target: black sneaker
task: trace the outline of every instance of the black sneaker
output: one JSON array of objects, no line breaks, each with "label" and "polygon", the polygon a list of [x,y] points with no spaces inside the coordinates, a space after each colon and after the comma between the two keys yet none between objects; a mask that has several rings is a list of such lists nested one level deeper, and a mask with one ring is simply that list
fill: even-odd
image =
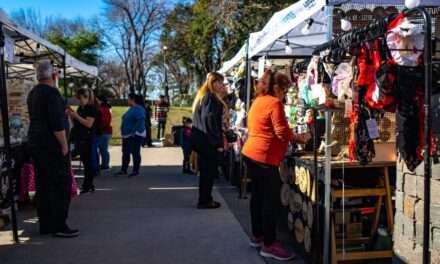
[{"label": "black sneaker", "polygon": [[212,203],[200,204],[200,202],[197,206],[198,209],[217,209],[221,207],[221,203],[214,201],[210,202]]},{"label": "black sneaker", "polygon": [[81,189],[80,194],[85,194],[90,192],[91,193],[95,192],[95,187],[93,186],[89,188],[82,188],[82,191]]},{"label": "black sneaker", "polygon": [[57,232],[53,235],[56,237],[65,238],[71,238],[78,237],[79,235],[79,230],[75,229],[71,229],[68,227],[66,227],[63,231]]},{"label": "black sneaker", "polygon": [[121,171],[117,173],[113,176],[123,176],[127,175],[127,172]]},{"label": "black sneaker", "polygon": [[128,178],[134,177],[139,175],[139,172],[133,172],[127,176],[130,177]]},{"label": "black sneaker", "polygon": [[188,169],[184,169],[183,172],[183,174],[194,175],[195,174],[192,170]]},{"label": "black sneaker", "polygon": [[111,168],[108,166],[102,166],[101,165],[100,170],[104,170],[102,171],[107,170],[108,170]]}]

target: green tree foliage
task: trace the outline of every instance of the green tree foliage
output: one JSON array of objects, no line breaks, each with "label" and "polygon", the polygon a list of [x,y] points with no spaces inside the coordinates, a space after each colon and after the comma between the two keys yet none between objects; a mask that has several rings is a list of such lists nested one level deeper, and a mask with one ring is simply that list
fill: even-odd
[{"label": "green tree foliage", "polygon": [[49,41],[61,47],[74,57],[88,64],[93,65],[97,65],[98,59],[98,52],[104,45],[98,32],[91,31],[87,29],[83,28],[71,35],[67,35],[62,31],[56,30],[47,32],[46,35]]},{"label": "green tree foliage", "polygon": [[12,19],[22,26],[61,47],[74,57],[86,63],[93,65],[97,65],[99,52],[104,46],[101,35],[98,30],[94,28],[93,24],[83,20],[82,18],[68,19],[51,16],[43,18],[41,13],[31,8],[26,9],[22,8],[11,13]]},{"label": "green tree foliage", "polygon": [[161,39],[162,45],[169,47],[166,64],[174,76],[178,86],[181,78],[184,77],[194,83],[200,84],[208,72],[219,69],[224,61],[232,57],[241,47],[251,32],[261,30],[273,14],[295,2],[291,0],[279,0],[275,1],[267,0],[198,0],[191,3],[176,5],[168,15],[164,24]]}]

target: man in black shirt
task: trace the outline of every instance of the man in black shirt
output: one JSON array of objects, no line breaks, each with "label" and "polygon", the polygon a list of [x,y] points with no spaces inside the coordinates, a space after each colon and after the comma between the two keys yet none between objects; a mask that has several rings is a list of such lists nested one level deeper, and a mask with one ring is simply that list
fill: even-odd
[{"label": "man in black shirt", "polygon": [[55,85],[57,75],[50,61],[44,60],[37,65],[37,78],[39,83],[33,88],[28,97],[28,105],[30,117],[29,139],[29,143],[35,167],[36,181],[37,210],[41,234],[53,234],[59,237],[75,237],[79,235],[79,231],[71,229],[67,226],[66,221],[68,214],[70,202],[70,193],[71,184],[69,151],[67,139],[67,134],[69,130],[69,126],[66,112],[66,105]]}]

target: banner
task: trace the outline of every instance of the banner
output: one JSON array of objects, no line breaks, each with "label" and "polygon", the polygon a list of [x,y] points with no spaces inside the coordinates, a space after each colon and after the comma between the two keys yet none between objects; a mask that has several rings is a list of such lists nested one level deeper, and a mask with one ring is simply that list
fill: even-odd
[{"label": "banner", "polygon": [[5,50],[4,58],[6,62],[13,63],[15,62],[15,56],[14,52],[15,46],[15,42],[12,38],[5,34],[5,41],[4,52]]}]

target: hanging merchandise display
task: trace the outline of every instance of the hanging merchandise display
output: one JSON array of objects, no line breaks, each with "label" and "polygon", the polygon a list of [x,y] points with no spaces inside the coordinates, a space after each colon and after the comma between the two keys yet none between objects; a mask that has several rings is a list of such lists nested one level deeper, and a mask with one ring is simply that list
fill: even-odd
[{"label": "hanging merchandise display", "polygon": [[[291,127],[296,134],[311,133],[314,141],[304,145],[292,144],[282,166],[281,177],[283,184],[280,196],[288,212],[287,219],[299,254],[309,263],[336,263],[346,261],[367,261],[376,258],[390,259],[393,255],[392,246],[368,246],[381,244],[379,240],[391,241],[394,225],[393,199],[394,182],[390,180],[390,172],[395,171],[397,156],[406,163],[406,169],[414,172],[418,166],[427,156],[423,156],[427,140],[433,143],[429,147],[431,154],[439,153],[439,140],[434,123],[432,135],[425,136],[429,116],[426,112],[426,86],[431,85],[434,92],[431,102],[436,110],[439,101],[435,87],[440,87],[440,77],[436,77],[435,70],[438,65],[433,64],[433,74],[429,75],[428,58],[431,53],[428,29],[429,24],[425,17],[427,13],[425,9],[404,10],[403,0],[375,0],[368,4],[359,0],[328,0],[327,7],[320,1],[300,1],[275,15],[260,32],[252,33],[249,43],[248,64],[262,72],[262,58],[258,65],[252,61],[264,57],[265,67],[284,72],[288,70],[292,84],[286,95],[285,111]],[[302,8],[315,9],[315,14],[296,13]],[[284,16],[286,25],[295,25],[274,30]],[[431,15],[439,21],[438,11],[428,9]],[[290,178],[286,166],[294,169]],[[432,1],[426,0],[422,4],[437,4]],[[435,110],[432,115],[440,116]],[[252,85],[254,79],[248,78]],[[434,161],[439,158],[432,156]],[[263,38],[269,36],[271,40]]]}]

